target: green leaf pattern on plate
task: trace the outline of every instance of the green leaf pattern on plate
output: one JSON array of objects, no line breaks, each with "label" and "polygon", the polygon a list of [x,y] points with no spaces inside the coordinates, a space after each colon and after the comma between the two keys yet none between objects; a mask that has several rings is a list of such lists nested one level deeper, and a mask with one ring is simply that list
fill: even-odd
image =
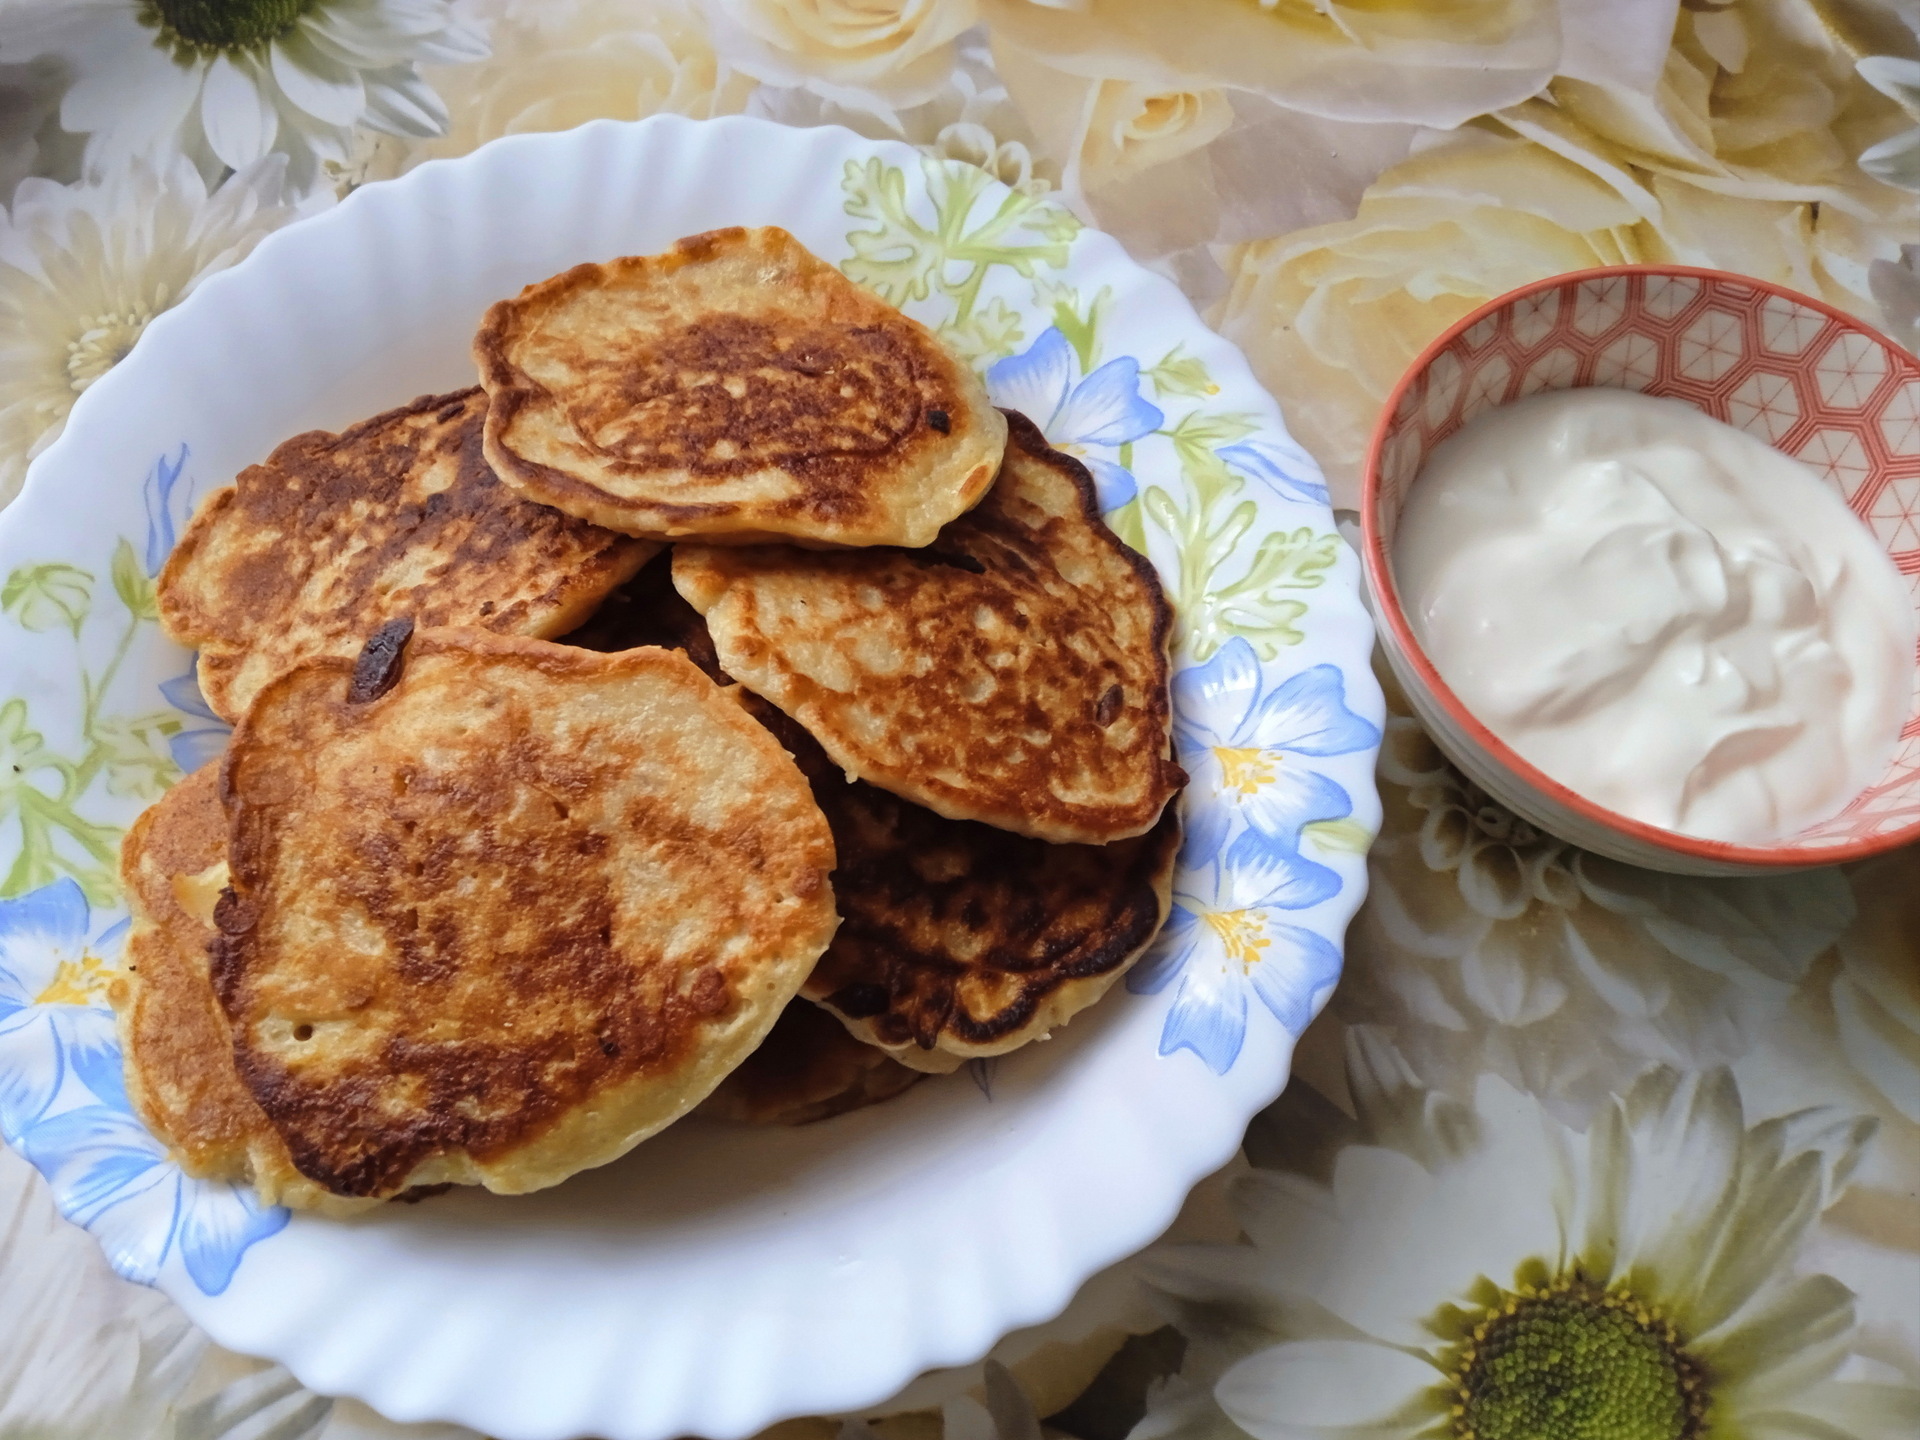
[{"label": "green leaf pattern on plate", "polygon": [[[142,626],[155,623],[154,585],[131,542],[122,538],[113,554],[111,580],[118,607],[98,617],[96,623],[116,626],[118,641],[97,673],[79,663],[83,704],[77,753],[62,754],[50,749],[32,723],[29,699],[15,696],[0,707],[0,850],[12,849],[3,838],[17,838],[18,849],[0,881],[0,898],[16,897],[68,876],[80,884],[92,906],[116,906],[120,901],[117,873],[121,826],[89,817],[102,795],[154,799],[181,775],[166,742],[182,730],[182,718],[171,709],[136,715],[107,713],[105,700]],[[0,611],[29,632],[69,629],[77,645],[93,614],[96,575],[66,563],[17,567],[0,586]]]},{"label": "green leaf pattern on plate", "polygon": [[845,274],[899,308],[938,296],[951,306],[937,330],[955,350],[977,365],[1012,352],[1023,340],[1019,315],[1001,300],[979,301],[982,287],[994,267],[1005,266],[1030,279],[1043,268],[1060,270],[1082,225],[1069,211],[1039,198],[1011,190],[984,215],[976,216],[982,196],[999,185],[977,167],[926,158],[923,164],[936,219],[925,225],[911,213],[905,172],[876,158],[847,162],[843,174],[846,213],[871,225],[847,233],[854,252],[841,266]]},{"label": "green leaf pattern on plate", "polygon": [[[1339,537],[1328,529],[1273,527],[1251,487],[1258,483],[1220,453],[1260,430],[1259,419],[1210,406],[1219,389],[1203,360],[1178,346],[1150,363],[1137,356],[1138,376],[1151,387],[1165,422],[1149,435],[1114,446],[1111,463],[1132,473],[1137,451],[1152,441],[1164,442],[1187,484],[1185,496],[1154,482],[1108,512],[1108,523],[1134,549],[1155,554],[1169,570],[1169,596],[1184,621],[1179,630],[1180,657],[1192,664],[1208,661],[1230,638],[1243,637],[1265,661],[1302,641],[1309,593],[1324,585],[1338,555]],[[1083,382],[1114,357],[1102,355],[1101,332],[1113,296],[1105,289],[1087,299],[1057,278],[1082,227],[1056,202],[1011,191],[992,201],[995,182],[972,165],[924,159],[932,222],[915,217],[906,173],[875,158],[847,164],[842,175],[846,214],[866,223],[846,235],[853,252],[841,265],[847,275],[895,305],[912,309],[982,371],[1029,341],[1017,312],[996,297],[982,305],[981,292],[998,266],[1032,282],[1031,308],[1063,336]],[[1083,449],[1048,430],[1055,443],[1085,459]]]},{"label": "green leaf pattern on plate", "polygon": [[40,633],[62,626],[69,628],[76,639],[91,602],[92,575],[74,566],[56,561],[15,570],[0,589],[0,612],[12,617],[29,632]]}]

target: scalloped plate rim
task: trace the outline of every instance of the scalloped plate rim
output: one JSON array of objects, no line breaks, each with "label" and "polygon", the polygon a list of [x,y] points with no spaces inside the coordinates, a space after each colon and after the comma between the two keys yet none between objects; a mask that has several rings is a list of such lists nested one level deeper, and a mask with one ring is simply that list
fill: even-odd
[{"label": "scalloped plate rim", "polygon": [[[675,144],[726,144],[734,133],[831,157],[878,156],[912,174],[921,154],[900,142],[873,142],[833,126],[799,132],[741,117],[702,122],[663,115],[639,122],[597,121],[569,132],[508,137],[463,158],[430,162],[403,178],[364,188],[328,211],[266,236],[241,266],[209,277],[186,302],[155,319],[136,354],[79,397],[62,437],[33,463],[20,499],[0,517],[0,553],[32,529],[72,530],[77,517],[58,514],[55,476],[117,409],[138,404],[148,373],[157,370],[172,347],[186,345],[229,298],[239,299],[273,267],[335,233],[352,233],[475,178],[509,173],[523,155],[591,153],[596,146],[644,145],[655,132],[676,135]],[[1046,1282],[982,1309],[965,1324],[949,1326],[944,1341],[900,1346],[883,1371],[896,1383],[875,1393],[871,1378],[830,1404],[776,1401],[716,1426],[714,1410],[689,1409],[681,1423],[623,1430],[619,1414],[581,1412],[590,1428],[615,1436],[676,1433],[743,1434],[791,1414],[849,1409],[881,1399],[925,1369],[973,1361],[1004,1332],[1056,1315],[1090,1274],[1148,1243],[1171,1222],[1191,1185],[1228,1161],[1237,1149],[1246,1120],[1284,1087],[1296,1038],[1270,1018],[1246,1034],[1250,1066],[1266,1073],[1236,1097],[1232,1124],[1194,1125],[1187,1141],[1172,1126],[1151,1162],[1129,1154],[1114,1169],[1158,1175],[1159,1189],[1126,1205],[1096,1233],[1079,1232],[1077,1247],[1063,1240]],[[489,1419],[459,1402],[457,1376],[444,1378],[437,1391],[372,1375],[346,1376],[284,1326],[264,1345],[262,1330],[275,1328],[242,1306],[200,1293],[175,1266],[159,1282],[220,1344],[282,1360],[301,1378],[368,1399],[398,1419],[452,1419],[491,1431]],[[1208,331],[1173,283],[1135,264],[1112,238],[1087,229],[1077,238],[1069,275],[1102,278],[1151,305],[1204,351],[1223,392],[1248,395],[1268,427],[1285,436],[1276,405],[1262,392],[1238,350]],[[1313,634],[1275,665],[1296,655],[1338,662],[1353,708],[1376,718],[1383,712],[1368,664],[1372,630],[1360,601],[1357,559],[1343,549],[1313,605]],[[1349,859],[1338,892],[1313,912],[1311,924],[1337,944],[1365,892],[1365,864]],[[1351,778],[1361,762],[1370,777],[1372,753],[1346,767],[1356,815],[1377,831],[1379,802],[1369,783]],[[1165,1008],[1166,996],[1132,996],[1119,986],[1102,1005]],[[1149,1066],[1193,1066],[1194,1055],[1178,1051],[1146,1057]],[[556,1436],[580,1430],[545,1428],[513,1425],[513,1436]],[[250,1260],[286,1243],[278,1236],[257,1243]],[[1331,994],[1330,984],[1312,995],[1309,1011],[1317,1014]],[[833,1390],[830,1383],[807,1392],[816,1400]],[[1329,531],[1333,520],[1323,504],[1317,513]],[[706,1388],[724,1387],[725,1377],[708,1376]],[[94,482],[104,488],[130,483],[117,478]]]}]

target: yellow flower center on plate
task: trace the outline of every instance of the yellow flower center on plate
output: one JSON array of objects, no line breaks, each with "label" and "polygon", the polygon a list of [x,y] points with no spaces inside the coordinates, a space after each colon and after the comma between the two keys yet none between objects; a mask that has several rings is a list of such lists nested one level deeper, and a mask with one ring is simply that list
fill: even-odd
[{"label": "yellow flower center on plate", "polygon": [[91,1006],[105,1003],[107,988],[111,978],[111,971],[104,961],[88,952],[77,959],[60,962],[53,979],[34,999],[35,1004],[61,1004]]},{"label": "yellow flower center on plate", "polygon": [[1214,752],[1222,768],[1224,788],[1245,795],[1252,795],[1265,785],[1273,783],[1277,777],[1278,760],[1273,752],[1260,748],[1241,748],[1215,747]]},{"label": "yellow flower center on plate", "polygon": [[1265,933],[1262,919],[1258,912],[1239,910],[1207,913],[1203,918],[1206,924],[1220,937],[1229,959],[1248,971],[1262,958],[1259,952],[1270,946],[1271,940]]}]

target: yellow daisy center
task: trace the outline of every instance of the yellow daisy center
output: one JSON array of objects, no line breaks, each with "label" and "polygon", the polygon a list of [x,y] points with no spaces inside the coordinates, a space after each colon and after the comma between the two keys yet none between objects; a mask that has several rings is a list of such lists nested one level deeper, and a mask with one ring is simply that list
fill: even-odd
[{"label": "yellow daisy center", "polygon": [[67,345],[66,369],[70,387],[76,394],[84,391],[128,354],[156,313],[165,307],[166,293],[163,287],[154,305],[136,304],[124,312],[97,315],[83,321],[83,331]]},{"label": "yellow daisy center", "polygon": [[62,1004],[88,1006],[104,1004],[112,972],[106,962],[89,952],[77,959],[60,962],[53,979],[34,999],[34,1004]]},{"label": "yellow daisy center", "polygon": [[182,50],[208,55],[244,50],[271,40],[289,31],[302,14],[314,7],[318,0],[141,0],[140,21],[160,30],[163,43],[170,43],[177,53]]},{"label": "yellow daisy center", "polygon": [[1260,952],[1272,944],[1258,912],[1239,910],[1210,912],[1204,915],[1204,921],[1220,938],[1230,960],[1240,965],[1243,971],[1249,970],[1262,959]]},{"label": "yellow daisy center", "polygon": [[1688,1351],[1677,1328],[1662,1311],[1627,1292],[1601,1289],[1576,1274],[1541,1287],[1503,1293],[1454,1350],[1448,1385],[1454,1440],[1696,1440],[1705,1433],[1709,1393],[1705,1368]]},{"label": "yellow daisy center", "polygon": [[1222,770],[1224,787],[1245,796],[1253,795],[1263,786],[1273,783],[1278,775],[1278,757],[1271,751],[1256,747],[1248,748],[1214,747],[1214,751]]}]

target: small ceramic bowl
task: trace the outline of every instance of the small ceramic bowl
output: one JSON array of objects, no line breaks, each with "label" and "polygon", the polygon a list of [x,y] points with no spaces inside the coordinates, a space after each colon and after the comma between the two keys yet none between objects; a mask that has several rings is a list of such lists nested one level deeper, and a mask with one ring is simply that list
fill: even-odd
[{"label": "small ceramic bowl", "polygon": [[1432,450],[1484,410],[1542,391],[1587,387],[1626,389],[1684,401],[1804,462],[1836,489],[1881,543],[1920,603],[1920,360],[1856,320],[1818,301],[1745,276],[1683,267],[1630,266],[1571,273],[1530,285],[1495,300],[1457,322],[1416,360],[1387,400],[1367,454],[1362,503],[1366,579],[1387,658],[1422,722],[1445,753],[1492,797],[1544,830],[1589,850],[1646,868],[1697,875],[1747,874],[1855,860],[1920,838],[1920,665],[1916,670],[1915,704],[1886,773],[1837,815],[1776,844],[1746,845],[1694,838],[1626,818],[1589,801],[1524,761],[1472,715],[1441,678],[1415,638],[1395,587],[1389,556],[1406,499]]}]

